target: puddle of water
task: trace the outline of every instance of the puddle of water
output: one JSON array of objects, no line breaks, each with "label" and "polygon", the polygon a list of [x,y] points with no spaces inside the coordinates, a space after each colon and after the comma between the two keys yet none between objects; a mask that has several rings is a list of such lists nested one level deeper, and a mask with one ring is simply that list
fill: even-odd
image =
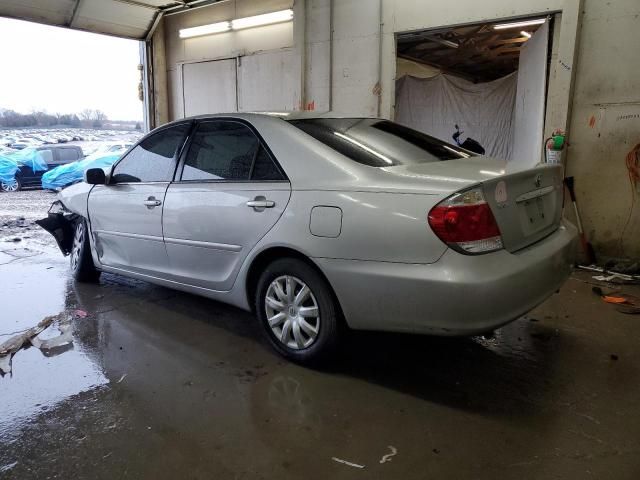
[{"label": "puddle of water", "polygon": [[13,357],[13,374],[0,379],[0,398],[2,398],[2,415],[0,415],[0,431],[9,436],[12,431],[16,432],[33,417],[45,412],[59,402],[77,394],[109,382],[100,369],[75,343],[73,348],[53,357],[47,357],[39,350],[33,347],[21,350]]},{"label": "puddle of water", "polygon": [[[0,378],[0,396],[1,400],[0,431],[4,440],[18,432],[21,426],[34,417],[41,414],[62,400],[108,382],[99,365],[95,363],[83,345],[75,341],[71,344],[43,351],[33,347],[25,348],[14,354],[12,362],[12,374]],[[67,311],[71,316],[76,300],[69,279],[66,258],[43,250],[33,250],[40,255],[23,258],[0,266],[0,304],[3,312],[0,318],[0,343],[6,341],[17,332],[34,326],[46,316]],[[60,334],[56,324],[41,334],[41,341]],[[89,320],[77,319],[71,324],[76,328],[75,323]]]},{"label": "puddle of water", "polygon": [[35,325],[45,316],[57,314],[65,308],[68,277],[66,269],[66,259],[62,258],[65,264],[61,264],[60,259],[50,258],[44,254],[28,259],[20,259],[0,266],[0,304],[2,311],[0,318],[0,342],[8,338],[5,334],[29,328]]}]

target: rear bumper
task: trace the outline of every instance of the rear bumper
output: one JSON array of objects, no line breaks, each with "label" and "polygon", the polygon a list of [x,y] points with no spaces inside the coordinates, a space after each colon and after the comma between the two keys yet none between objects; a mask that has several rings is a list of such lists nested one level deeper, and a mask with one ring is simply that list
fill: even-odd
[{"label": "rear bumper", "polygon": [[561,287],[571,273],[575,259],[577,231],[573,225],[565,221],[556,232],[533,245],[513,254],[504,250],[486,255],[466,256],[449,249],[436,263],[424,265],[327,259],[314,259],[330,281],[337,295],[349,326],[356,329],[396,331],[442,335],[470,335],[487,332],[516,319],[544,301]]}]

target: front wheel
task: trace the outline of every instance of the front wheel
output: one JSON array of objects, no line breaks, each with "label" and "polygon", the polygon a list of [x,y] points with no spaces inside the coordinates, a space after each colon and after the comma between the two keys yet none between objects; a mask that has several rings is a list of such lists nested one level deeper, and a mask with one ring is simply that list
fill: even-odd
[{"label": "front wheel", "polygon": [[287,258],[274,261],[268,266],[260,277],[256,291],[255,305],[257,314],[267,338],[273,347],[282,355],[294,361],[302,363],[312,363],[328,356],[336,347],[339,335],[339,308],[330,287],[318,272],[304,262],[293,258]]},{"label": "front wheel", "polygon": [[3,191],[8,192],[16,192],[21,190],[22,186],[20,179],[16,178],[14,178],[14,180],[10,182],[4,182],[0,183],[0,187]]},{"label": "front wheel", "polygon": [[70,264],[71,270],[74,280],[81,282],[95,282],[99,279],[100,273],[95,267],[93,261],[90,248],[90,243],[89,234],[85,220],[81,217],[76,223],[74,233],[74,237],[70,257]]}]

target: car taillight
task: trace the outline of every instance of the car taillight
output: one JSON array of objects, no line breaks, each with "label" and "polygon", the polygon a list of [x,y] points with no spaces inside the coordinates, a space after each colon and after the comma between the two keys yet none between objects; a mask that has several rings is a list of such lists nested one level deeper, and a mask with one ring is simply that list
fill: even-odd
[{"label": "car taillight", "polygon": [[503,248],[501,234],[492,212],[485,200],[481,188],[476,188],[455,194],[433,207],[428,216],[428,222],[435,234],[444,242],[452,248],[462,253],[473,254],[487,253]]}]

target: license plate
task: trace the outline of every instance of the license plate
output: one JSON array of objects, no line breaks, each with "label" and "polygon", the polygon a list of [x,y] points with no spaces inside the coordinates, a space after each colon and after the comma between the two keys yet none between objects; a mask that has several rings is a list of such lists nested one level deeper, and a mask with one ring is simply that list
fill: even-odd
[{"label": "license plate", "polygon": [[547,227],[552,223],[553,219],[551,215],[546,213],[548,211],[545,207],[545,196],[543,196],[522,202],[521,205],[524,210],[524,214],[526,218],[527,232],[528,234],[537,232]]}]

